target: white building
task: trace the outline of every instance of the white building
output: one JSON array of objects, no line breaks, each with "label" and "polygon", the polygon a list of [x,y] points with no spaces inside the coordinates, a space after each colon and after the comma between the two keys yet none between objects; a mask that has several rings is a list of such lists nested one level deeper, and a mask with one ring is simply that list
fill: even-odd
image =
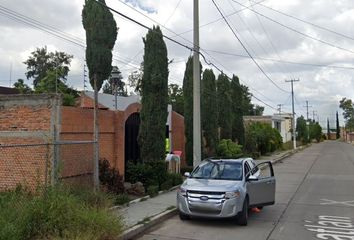
[{"label": "white building", "polygon": [[279,114],[274,114],[272,117],[272,127],[278,130],[280,133],[282,137],[284,143],[292,140],[292,135],[291,131],[292,127],[292,114],[286,113],[283,113]]}]

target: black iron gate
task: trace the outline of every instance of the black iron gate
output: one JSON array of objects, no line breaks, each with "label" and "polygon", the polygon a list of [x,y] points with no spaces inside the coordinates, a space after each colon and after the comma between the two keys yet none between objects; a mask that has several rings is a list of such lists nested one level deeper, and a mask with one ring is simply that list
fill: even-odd
[{"label": "black iron gate", "polygon": [[137,139],[138,137],[140,121],[140,117],[139,113],[134,113],[130,115],[126,121],[125,126],[125,166],[127,166],[128,161],[130,161],[136,164],[138,160],[140,155],[140,151]]}]

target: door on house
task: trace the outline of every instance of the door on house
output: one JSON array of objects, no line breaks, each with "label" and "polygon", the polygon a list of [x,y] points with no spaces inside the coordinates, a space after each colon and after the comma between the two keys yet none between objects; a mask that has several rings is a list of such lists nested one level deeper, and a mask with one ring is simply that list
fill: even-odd
[{"label": "door on house", "polygon": [[125,165],[126,167],[129,160],[135,164],[136,164],[140,155],[140,151],[137,139],[138,137],[140,121],[140,116],[138,112],[131,114],[126,121],[125,126]]}]

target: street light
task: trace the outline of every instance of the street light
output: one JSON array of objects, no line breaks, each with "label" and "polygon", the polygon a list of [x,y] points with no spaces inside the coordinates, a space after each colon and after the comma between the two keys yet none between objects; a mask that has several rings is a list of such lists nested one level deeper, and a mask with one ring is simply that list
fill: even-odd
[{"label": "street light", "polygon": [[117,93],[118,89],[118,83],[120,76],[121,73],[118,68],[119,67],[113,66],[110,78],[111,82],[112,86],[113,84],[113,88],[115,99],[115,110],[117,110],[117,101],[118,91]]}]

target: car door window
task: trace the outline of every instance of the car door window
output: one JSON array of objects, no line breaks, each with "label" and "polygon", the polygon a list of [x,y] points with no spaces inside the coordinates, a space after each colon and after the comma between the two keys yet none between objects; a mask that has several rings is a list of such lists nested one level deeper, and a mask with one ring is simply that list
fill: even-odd
[{"label": "car door window", "polygon": [[258,172],[257,174],[258,179],[264,179],[269,178],[274,176],[273,168],[272,167],[270,162],[266,162],[259,164],[256,166],[251,170],[252,174],[256,174],[254,173]]},{"label": "car door window", "polygon": [[247,177],[251,169],[248,164],[249,163],[245,162],[244,167],[245,176]]}]

